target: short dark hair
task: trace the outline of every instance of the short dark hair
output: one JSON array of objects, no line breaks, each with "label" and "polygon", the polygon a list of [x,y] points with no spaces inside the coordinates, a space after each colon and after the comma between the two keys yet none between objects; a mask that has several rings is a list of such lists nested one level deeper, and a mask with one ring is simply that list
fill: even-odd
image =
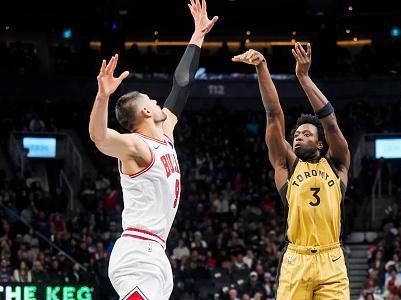
[{"label": "short dark hair", "polygon": [[320,120],[316,116],[309,114],[302,114],[297,120],[295,127],[292,130],[290,134],[291,142],[292,143],[293,143],[296,130],[302,125],[305,124],[310,124],[314,125],[317,129],[318,135],[318,140],[323,142],[324,145],[322,150],[320,151],[322,156],[327,152],[328,146],[328,145],[326,141],[323,127]]},{"label": "short dark hair", "polygon": [[141,97],[141,93],[137,91],[133,91],[123,95],[118,99],[116,104],[115,111],[116,118],[119,124],[126,130],[131,131],[138,120],[137,119],[137,107],[138,109],[137,100]]}]

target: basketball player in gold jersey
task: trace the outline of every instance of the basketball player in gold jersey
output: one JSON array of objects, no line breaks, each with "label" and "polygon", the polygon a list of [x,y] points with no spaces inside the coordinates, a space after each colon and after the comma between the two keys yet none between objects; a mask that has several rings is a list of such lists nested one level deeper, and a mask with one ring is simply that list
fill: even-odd
[{"label": "basketball player in gold jersey", "polygon": [[267,117],[266,138],[269,153],[269,159],[275,171],[275,184],[288,211],[287,222],[287,242],[279,268],[278,275],[277,300],[350,300],[349,283],[342,249],[340,244],[342,227],[342,205],[347,182],[347,176],[350,163],[350,154],[347,143],[337,123],[333,107],[307,74],[311,65],[311,45],[307,44],[307,51],[297,42],[292,52],[296,60],[296,75],[313,108],[315,115],[302,115],[298,120],[292,135],[292,146],[285,140],[284,116],[276,89],[270,76],[266,61],[262,54],[254,50],[250,50],[233,58],[233,61],[255,65],[258,76],[260,90]]}]

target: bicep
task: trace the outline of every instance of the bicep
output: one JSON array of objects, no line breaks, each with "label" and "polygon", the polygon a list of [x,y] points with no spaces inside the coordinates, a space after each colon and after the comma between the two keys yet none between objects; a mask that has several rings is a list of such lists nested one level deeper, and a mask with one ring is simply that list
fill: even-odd
[{"label": "bicep", "polygon": [[270,163],[275,167],[282,165],[287,165],[290,160],[295,160],[295,156],[289,143],[285,139],[284,132],[284,119],[281,114],[276,116],[268,116],[268,119],[266,127],[266,132],[265,139],[268,149]]},{"label": "bicep", "polygon": [[267,130],[266,131],[266,143],[268,148],[268,152],[269,160],[274,169],[275,174],[274,178],[275,180],[275,184],[278,190],[282,188],[287,181],[289,177],[289,166],[292,166],[293,162],[294,162],[296,157],[289,144],[284,138],[283,136],[276,136]]},{"label": "bicep", "polygon": [[172,113],[169,109],[165,107],[161,110],[166,114],[166,119],[163,123],[163,130],[165,135],[172,140],[173,140],[173,135],[174,129],[178,121],[178,120],[177,116]]},{"label": "bicep", "polygon": [[97,147],[102,153],[112,157],[118,158],[122,160],[130,157],[134,157],[138,155],[141,149],[141,140],[132,134],[121,134],[116,131],[112,129],[108,129],[106,138],[98,141],[96,140],[94,141]]}]

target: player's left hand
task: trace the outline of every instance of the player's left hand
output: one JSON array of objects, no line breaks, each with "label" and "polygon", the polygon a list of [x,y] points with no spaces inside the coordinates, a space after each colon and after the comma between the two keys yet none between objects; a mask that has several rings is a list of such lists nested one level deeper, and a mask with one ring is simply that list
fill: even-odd
[{"label": "player's left hand", "polygon": [[205,36],[211,30],[216,22],[217,22],[218,18],[219,17],[215,16],[211,19],[210,20],[207,14],[207,9],[206,0],[190,0],[190,2],[188,5],[189,8],[193,17],[195,25],[195,33],[200,34],[198,35]]},{"label": "player's left hand", "polygon": [[298,41],[295,45],[294,49],[292,49],[292,53],[294,57],[296,60],[296,68],[295,72],[297,77],[308,76],[308,74],[311,64],[311,60],[312,52],[310,43],[307,43],[307,51],[305,51],[301,44]]}]

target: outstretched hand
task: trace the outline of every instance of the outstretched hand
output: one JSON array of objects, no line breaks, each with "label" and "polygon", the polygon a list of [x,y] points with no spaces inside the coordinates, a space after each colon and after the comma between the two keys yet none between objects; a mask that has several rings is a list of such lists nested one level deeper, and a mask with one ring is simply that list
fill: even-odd
[{"label": "outstretched hand", "polygon": [[106,66],[106,60],[103,60],[102,63],[99,74],[97,77],[98,85],[98,94],[105,97],[109,97],[113,93],[114,93],[124,79],[128,77],[129,73],[128,71],[123,72],[118,78],[114,77],[114,72],[116,68],[118,60],[118,53],[112,57]]},{"label": "outstretched hand", "polygon": [[233,62],[240,62],[257,66],[263,62],[265,61],[265,59],[263,55],[259,52],[255,50],[251,49],[242,54],[234,56],[232,59]]},{"label": "outstretched hand", "polygon": [[294,49],[292,49],[292,53],[294,57],[296,60],[296,73],[297,77],[304,76],[308,76],[308,74],[311,64],[312,51],[310,43],[307,43],[307,51],[305,51],[301,44],[298,41],[295,45]]},{"label": "outstretched hand", "polygon": [[217,22],[218,18],[219,17],[215,16],[211,19],[210,20],[207,14],[207,7],[206,0],[190,0],[190,2],[188,6],[193,17],[195,25],[195,33],[200,34],[198,35],[205,36],[211,30],[216,22]]}]

